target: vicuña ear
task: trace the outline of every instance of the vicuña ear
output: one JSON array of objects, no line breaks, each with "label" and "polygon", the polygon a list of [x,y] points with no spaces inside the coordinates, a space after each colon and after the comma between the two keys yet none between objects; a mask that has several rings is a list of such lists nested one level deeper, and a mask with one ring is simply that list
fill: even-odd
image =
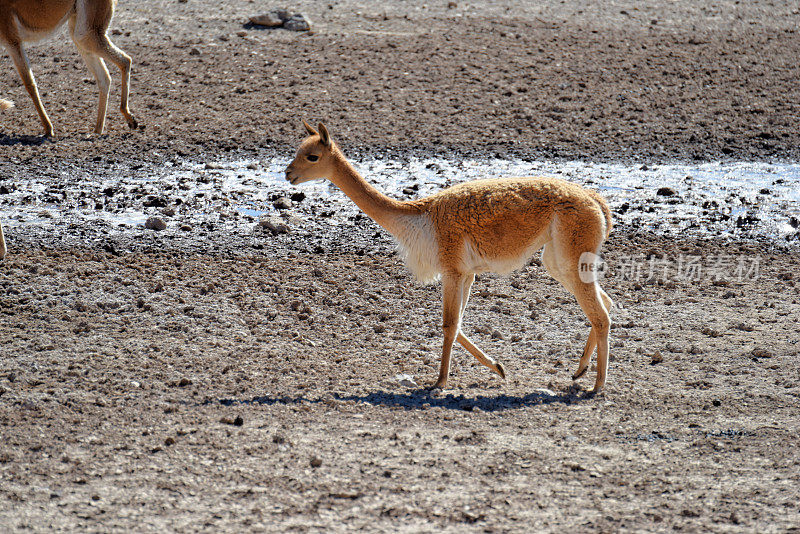
[{"label": "vicu\u00f1a ear", "polygon": [[331,141],[329,133],[325,125],[320,122],[318,125],[319,133],[321,142],[327,147],[331,147]]},{"label": "vicu\u00f1a ear", "polygon": [[318,132],[303,119],[303,124],[309,135],[318,135]]}]

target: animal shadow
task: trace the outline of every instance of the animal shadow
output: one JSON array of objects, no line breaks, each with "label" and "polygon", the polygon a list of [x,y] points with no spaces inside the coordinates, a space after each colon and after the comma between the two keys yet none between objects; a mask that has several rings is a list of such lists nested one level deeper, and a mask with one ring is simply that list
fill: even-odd
[{"label": "animal shadow", "polygon": [[217,399],[219,403],[226,406],[258,404],[267,405],[281,404],[285,405],[331,403],[352,401],[377,406],[398,407],[410,410],[422,410],[435,407],[451,410],[496,412],[519,409],[525,407],[558,403],[567,405],[591,399],[593,396],[587,392],[565,393],[555,393],[544,390],[540,390],[521,396],[504,395],[467,397],[462,394],[456,395],[451,393],[434,395],[428,388],[400,393],[396,392],[379,391],[363,395],[333,395],[326,398],[314,399],[302,397],[280,396],[257,396],[250,399]]},{"label": "animal shadow", "polygon": [[45,136],[37,135],[24,135],[12,136],[0,134],[0,146],[38,146],[49,142],[53,142],[52,139]]}]

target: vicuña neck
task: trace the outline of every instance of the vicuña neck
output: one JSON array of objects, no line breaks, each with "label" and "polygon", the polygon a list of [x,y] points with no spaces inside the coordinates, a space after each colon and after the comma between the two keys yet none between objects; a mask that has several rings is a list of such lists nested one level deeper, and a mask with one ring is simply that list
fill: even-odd
[{"label": "vicu\u00f1a neck", "polygon": [[397,238],[404,232],[405,228],[403,215],[416,213],[418,212],[403,202],[391,198],[380,192],[366,181],[337,149],[335,161],[335,175],[332,180],[362,211]]}]

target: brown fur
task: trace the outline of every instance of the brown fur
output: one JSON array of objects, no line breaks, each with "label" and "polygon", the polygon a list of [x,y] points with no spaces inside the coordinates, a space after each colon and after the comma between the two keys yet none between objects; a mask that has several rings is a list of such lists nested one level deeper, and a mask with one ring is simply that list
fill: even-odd
[{"label": "brown fur", "polygon": [[543,262],[549,273],[576,297],[592,326],[578,369],[572,378],[577,379],[587,370],[591,356],[597,347],[597,376],[593,392],[600,392],[604,386],[607,368],[611,300],[595,281],[582,281],[579,272],[579,262],[583,253],[598,254],[611,229],[611,213],[605,201],[598,193],[556,178],[523,178],[478,180],[454,186],[426,198],[404,202],[383,195],[365,181],[347,161],[322,124],[316,130],[304,122],[309,136],[300,146],[293,161],[286,169],[286,177],[293,185],[315,179],[327,178],[345,192],[362,210],[396,237],[410,267],[420,278],[427,279],[433,274],[441,275],[443,282],[443,327],[444,339],[440,372],[435,387],[444,388],[447,383],[452,345],[456,340],[486,366],[504,378],[505,372],[502,365],[486,355],[461,332],[461,322],[475,274],[488,271],[507,272],[525,265],[532,254],[541,248]]},{"label": "brown fur", "polygon": [[[8,50],[22,81],[34,104],[47,136],[53,136],[53,126],[43,106],[27,57],[22,46],[24,42],[38,40],[52,33],[66,22],[69,26],[70,34],[87,65],[97,81],[100,94],[95,133],[102,134],[104,129],[110,84],[110,77],[103,60],[113,63],[120,69],[122,76],[121,112],[131,128],[137,128],[137,122],[130,113],[128,104],[131,58],[113,44],[107,36],[107,32],[117,0],[0,0],[0,41]],[[12,104],[6,100],[0,100],[0,109],[8,109]]]}]

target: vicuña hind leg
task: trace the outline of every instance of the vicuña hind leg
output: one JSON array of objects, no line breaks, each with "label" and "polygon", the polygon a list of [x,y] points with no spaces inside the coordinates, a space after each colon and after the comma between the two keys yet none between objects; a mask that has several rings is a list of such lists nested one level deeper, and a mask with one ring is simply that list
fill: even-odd
[{"label": "vicu\u00f1a hind leg", "polygon": [[598,351],[596,384],[593,390],[597,394],[604,387],[608,361],[608,340],[610,325],[609,310],[613,302],[596,282],[585,283],[580,278],[578,269],[580,250],[596,250],[598,246],[582,246],[575,244],[567,244],[554,241],[544,247],[542,261],[549,273],[574,295],[592,325],[577,371],[573,374],[573,380],[581,377],[587,370],[596,346]]},{"label": "vicu\u00f1a hind leg", "polygon": [[[573,380],[576,380],[582,376],[586,371],[588,369],[591,358],[597,345],[596,333],[594,327],[591,328],[582,356],[580,360],[578,369],[573,376]],[[613,302],[603,289],[598,286],[598,289],[606,312],[610,314],[611,307],[613,306]]]},{"label": "vicu\u00f1a hind leg", "polygon": [[[468,338],[464,335],[460,328],[456,340],[483,365],[490,369],[501,377],[505,379],[505,372],[503,366],[498,362],[484,353]],[[463,286],[462,294],[461,319],[463,320],[464,313],[470,294],[471,287],[475,278],[475,274],[471,274],[466,277]]]},{"label": "vicu\u00f1a hind leg", "polygon": [[598,393],[604,388],[608,364],[610,319],[600,296],[600,289],[596,282],[588,283],[580,282],[575,295],[577,300],[592,325],[592,329],[597,346],[597,374],[593,392]]}]

